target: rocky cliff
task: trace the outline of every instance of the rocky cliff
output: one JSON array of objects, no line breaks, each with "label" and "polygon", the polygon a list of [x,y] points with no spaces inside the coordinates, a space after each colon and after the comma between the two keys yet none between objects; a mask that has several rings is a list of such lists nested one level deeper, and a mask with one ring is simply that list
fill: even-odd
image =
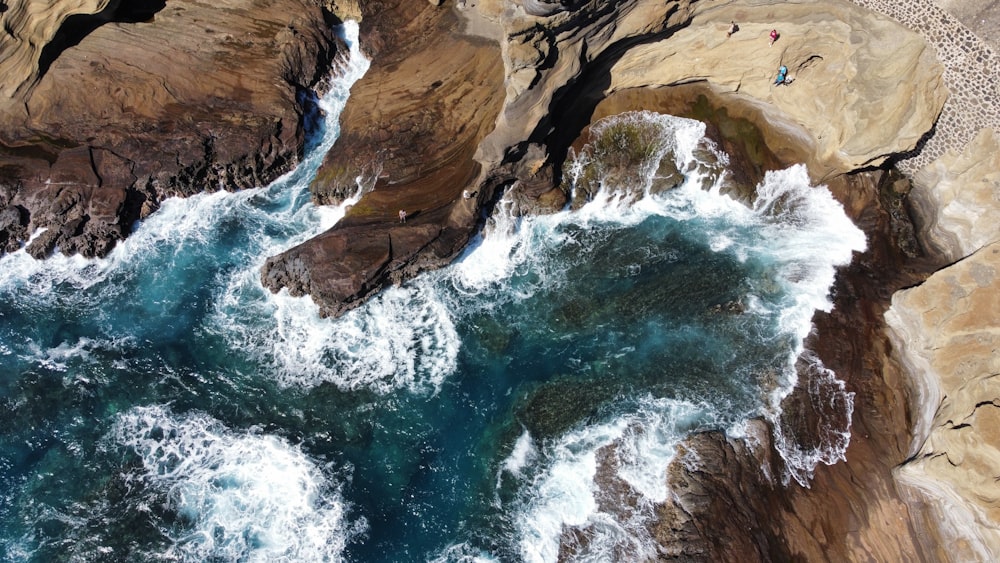
[{"label": "rocky cliff", "polygon": [[893,357],[907,373],[914,417],[906,462],[895,469],[895,475],[912,507],[924,552],[941,561],[996,560],[1000,555],[1000,489],[997,485],[997,468],[1000,463],[1000,438],[997,434],[1000,399],[1000,384],[995,380],[1000,372],[1000,229],[996,220],[1000,207],[1000,167],[997,131],[983,130],[962,154],[948,153],[917,175],[913,198],[919,205],[920,226],[930,245],[950,263],[918,286],[896,293],[886,317],[896,352]]},{"label": "rocky cliff", "polygon": [[[333,0],[328,10],[362,20],[362,42],[373,60],[372,70],[356,85],[342,119],[344,132],[311,188],[317,203],[334,203],[360,187],[367,192],[334,229],[267,261],[261,276],[267,287],[311,295],[325,314],[341,314],[383,287],[448,262],[461,250],[501,189],[513,195],[526,213],[558,209],[568,201],[558,172],[567,149],[592,119],[637,107],[683,112],[711,121],[712,134],[742,159],[741,169],[758,172],[793,161],[806,161],[815,180],[824,180],[869,237],[869,248],[835,282],[836,309],[815,318],[817,332],[807,345],[855,396],[847,461],[818,467],[808,488],[781,484],[782,463],[767,422],[753,422],[749,440],[729,440],[716,432],[695,436],[684,447],[669,474],[674,501],[663,506],[651,533],[664,545],[662,557],[698,560],[849,560],[994,559],[998,551],[995,479],[996,329],[998,148],[995,133],[983,133],[965,153],[949,154],[909,182],[884,167],[896,155],[912,150],[933,125],[947,94],[934,54],[916,34],[877,14],[837,0],[795,2],[678,0],[469,0],[454,2]],[[262,184],[294,163],[301,145],[301,91],[320,81],[337,46],[329,31],[330,12],[308,0],[269,0],[252,5],[68,0],[52,3],[16,0],[1,14],[7,33],[0,40],[0,243],[8,252],[25,244],[38,257],[54,250],[102,255],[165,196]],[[822,421],[845,410],[823,393],[826,373],[803,366],[800,388],[788,399],[780,426],[807,446],[823,447]],[[791,84],[773,84],[780,65],[788,66]],[[769,47],[766,31],[777,27],[781,36]],[[689,103],[702,95],[710,109]]]},{"label": "rocky cliff", "polygon": [[[454,259],[476,224],[476,207],[488,202],[498,187],[514,186],[526,209],[557,209],[567,198],[559,188],[559,168],[568,146],[588,123],[597,103],[613,91],[703,82],[741,107],[754,107],[766,123],[767,143],[780,153],[808,158],[813,177],[824,178],[884,162],[887,156],[912,149],[933,123],[947,96],[933,54],[916,34],[860,8],[842,2],[808,2],[791,5],[766,2],[709,3],[684,0],[665,2],[621,0],[614,2],[487,2],[437,7],[426,5],[373,9],[363,18],[373,30],[373,68],[356,88],[342,119],[345,135],[332,150],[312,189],[317,202],[330,203],[357,189],[355,178],[367,178],[369,191],[340,224],[321,236],[268,260],[261,275],[266,286],[312,296],[324,314],[340,314],[384,286]],[[795,88],[773,85],[773,76],[781,65],[789,66]],[[768,46],[767,31],[776,20],[787,30],[773,47]],[[463,58],[439,67],[429,62],[459,54]],[[458,197],[464,189],[477,194],[474,206]],[[740,31],[727,38],[726,30],[733,19],[740,20]],[[406,226],[396,224],[399,209],[411,213]],[[499,44],[475,35],[485,29]],[[365,237],[357,237],[358,225],[364,225]],[[424,37],[417,30],[439,30]]]},{"label": "rocky cliff", "polygon": [[[750,441],[734,441],[717,434],[698,435],[686,444],[680,458],[699,461],[672,465],[670,479],[675,501],[664,505],[652,533],[660,542],[664,556],[700,560],[918,560],[926,551],[918,522],[923,513],[899,487],[892,471],[909,456],[912,400],[900,362],[888,360],[895,344],[885,334],[882,318],[894,290],[918,283],[938,264],[939,254],[926,255],[909,219],[908,182],[884,170],[856,174],[855,169],[880,167],[895,155],[912,150],[933,125],[947,95],[933,50],[916,34],[879,15],[842,2],[486,2],[436,8],[424,6],[393,11],[392,29],[439,29],[436,22],[447,21],[449,39],[486,62],[500,50],[503,98],[473,89],[474,107],[461,107],[457,114],[468,130],[450,122],[448,111],[432,114],[443,139],[456,138],[456,144],[440,143],[428,130],[422,113],[449,99],[454,88],[426,62],[441,54],[441,44],[431,40],[400,42],[411,33],[374,32],[373,71],[355,90],[342,123],[349,135],[330,153],[313,189],[317,202],[338,201],[361,176],[370,190],[333,230],[269,260],[262,273],[266,286],[310,294],[325,314],[340,314],[383,286],[451,260],[475,224],[475,211],[501,189],[535,212],[561,207],[568,197],[559,184],[559,167],[569,145],[590,121],[605,113],[640,108],[694,110],[676,102],[693,83],[725,117],[755,126],[774,156],[750,163],[760,169],[805,160],[815,180],[825,180],[870,239],[870,249],[837,279],[835,311],[816,317],[817,334],[808,347],[845,382],[830,381],[827,372],[803,366],[800,386],[783,406],[786,413],[777,424],[806,450],[827,448],[825,423],[845,412],[831,391],[853,392],[852,436],[844,462],[818,468],[807,488],[782,485],[784,465],[767,422],[757,422]],[[489,80],[462,69],[463,83],[502,84],[496,73]],[[718,139],[735,147],[746,140],[725,135],[726,124],[716,122]],[[388,12],[363,14],[370,27],[381,30]],[[780,65],[788,66],[792,84],[774,84],[774,75]],[[766,31],[780,26],[779,40],[769,46]],[[405,226],[396,222],[399,209],[412,213]],[[473,202],[458,197],[463,189],[478,193]],[[727,37],[731,21],[739,21],[739,31]],[[499,47],[472,35],[495,38]],[[572,556],[571,540],[562,555]],[[570,539],[585,531],[566,531]]]},{"label": "rocky cliff", "polygon": [[[370,190],[333,229],[266,262],[262,282],[275,290],[286,286],[295,296],[307,293],[314,297],[324,314],[337,314],[355,305],[385,284],[400,281],[422,269],[443,265],[465,246],[477,221],[477,200],[462,198],[463,189],[476,185],[483,167],[472,158],[480,141],[487,134],[502,103],[503,68],[494,42],[463,32],[461,16],[452,9],[438,8],[429,2],[400,1],[362,4],[362,42],[373,61],[367,74],[353,86],[350,102],[341,115],[343,133],[325,160],[312,189],[317,203],[334,203],[359,189],[358,181]],[[400,209],[408,213],[405,225],[398,220]]]},{"label": "rocky cliff", "polygon": [[56,248],[65,253],[103,255],[128,233],[134,221],[155,209],[162,198],[206,190],[233,189],[264,184],[296,164],[303,143],[302,94],[325,77],[339,46],[331,31],[332,16],[311,0],[269,0],[248,5],[242,2],[167,4],[161,1],[63,0],[55,2],[13,0],[0,15],[6,32],[0,42],[0,250],[13,251],[25,244],[32,255],[42,258]]}]

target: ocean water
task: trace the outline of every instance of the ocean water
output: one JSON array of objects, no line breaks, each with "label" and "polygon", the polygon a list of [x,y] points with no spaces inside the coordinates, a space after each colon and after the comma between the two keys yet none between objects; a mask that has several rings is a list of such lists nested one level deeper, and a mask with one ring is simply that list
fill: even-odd
[{"label": "ocean water", "polygon": [[[13,561],[555,561],[562,541],[576,561],[640,560],[656,552],[647,530],[654,506],[669,497],[664,473],[678,442],[691,432],[715,428],[739,438],[748,417],[780,418],[780,402],[795,381],[794,366],[815,309],[829,309],[833,271],[866,243],[825,188],[811,186],[801,165],[766,175],[751,206],[725,196],[727,159],[706,140],[699,122],[644,112],[616,117],[596,128],[594,144],[567,167],[569,177],[599,185],[581,208],[544,217],[514,218],[502,199],[484,231],[454,265],[391,289],[338,319],[321,319],[310,299],[266,292],[258,282],[262,260],[329,228],[343,215],[340,208],[317,208],[309,202],[308,182],[338,133],[337,116],[367,62],[355,51],[324,100],[306,158],[296,170],[267,187],[169,200],[104,260],[56,256],[40,263],[20,252],[0,258],[0,559]],[[808,451],[777,435],[789,466],[780,481],[807,483],[814,465],[840,460],[849,437],[847,422],[830,421],[840,439]],[[603,152],[600,135],[634,126],[656,137],[641,163]],[[684,180],[672,190],[658,190],[664,168],[680,170]],[[824,392],[840,393],[849,409],[851,398],[827,369]],[[356,25],[344,29],[356,45]]]}]

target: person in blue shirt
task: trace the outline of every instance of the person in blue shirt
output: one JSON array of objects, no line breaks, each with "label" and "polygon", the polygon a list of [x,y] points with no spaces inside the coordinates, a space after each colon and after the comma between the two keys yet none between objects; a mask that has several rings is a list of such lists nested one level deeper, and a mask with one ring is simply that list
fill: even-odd
[{"label": "person in blue shirt", "polygon": [[780,85],[786,83],[788,70],[785,65],[781,65],[779,68],[778,74],[774,82],[775,85]]}]

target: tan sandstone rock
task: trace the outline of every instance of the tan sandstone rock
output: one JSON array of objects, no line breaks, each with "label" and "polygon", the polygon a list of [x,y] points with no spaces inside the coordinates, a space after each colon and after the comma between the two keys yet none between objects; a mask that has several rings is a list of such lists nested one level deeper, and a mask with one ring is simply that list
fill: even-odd
[{"label": "tan sandstone rock", "polygon": [[957,263],[934,274],[920,286],[894,294],[892,308],[885,314],[901,360],[914,379],[916,416],[911,453],[912,459],[897,469],[896,476],[911,505],[926,553],[937,561],[993,561],[1000,557],[1000,379],[1000,258],[1000,242],[994,242]]},{"label": "tan sandstone rock", "polygon": [[7,10],[2,15],[5,33],[0,36],[0,107],[14,103],[24,98],[40,77],[40,65],[44,64],[42,54],[46,47],[57,48],[52,43],[61,27],[69,18],[93,16],[94,20],[99,21],[109,4],[118,4],[109,0],[65,0],[52,2],[47,0],[15,0],[10,3]]},{"label": "tan sandstone rock", "polygon": [[[691,24],[662,41],[640,45],[630,50],[612,69],[609,91],[640,86],[668,85],[705,80],[718,91],[760,107],[775,130],[770,133],[769,144],[799,143],[809,150],[811,175],[818,179],[870,165],[881,165],[889,155],[912,149],[932,125],[948,94],[941,77],[943,69],[921,36],[888,19],[845,2],[811,1],[790,3],[746,2],[700,4]],[[792,84],[774,85],[777,69],[786,65]],[[726,32],[732,20],[738,22],[739,30],[727,38]],[[769,46],[768,32],[776,27],[780,38]]]},{"label": "tan sandstone rock", "polygon": [[918,225],[923,240],[950,262],[958,260],[995,241],[1000,240],[1000,133],[991,129],[982,129],[960,155],[950,151],[915,175],[911,198],[917,211]]}]

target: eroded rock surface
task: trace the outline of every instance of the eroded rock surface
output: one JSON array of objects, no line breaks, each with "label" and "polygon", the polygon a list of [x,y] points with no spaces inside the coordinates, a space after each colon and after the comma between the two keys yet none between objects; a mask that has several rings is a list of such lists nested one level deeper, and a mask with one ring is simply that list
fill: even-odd
[{"label": "eroded rock surface", "polygon": [[984,128],[960,154],[950,151],[915,175],[911,199],[916,207],[922,238],[949,263],[970,255],[1000,237],[1000,132]]},{"label": "eroded rock surface", "polygon": [[[353,86],[351,98],[341,117],[341,136],[325,160],[311,189],[318,203],[336,203],[360,189],[358,179],[369,190],[332,230],[268,260],[262,271],[263,284],[275,290],[285,287],[294,295],[311,294],[324,314],[338,314],[355,306],[388,283],[400,282],[421,270],[445,264],[464,248],[476,225],[478,202],[487,198],[463,198],[463,190],[475,185],[483,168],[473,157],[480,140],[488,133],[502,102],[503,67],[494,42],[464,33],[458,13],[429,3],[403,0],[390,7],[380,5],[362,18],[363,47],[372,59],[371,69]],[[398,220],[401,209],[408,214],[405,224]]]},{"label": "eroded rock surface", "polygon": [[307,0],[269,0],[248,5],[241,2],[196,3],[64,1],[52,3],[15,0],[1,16],[7,29],[0,45],[0,69],[5,97],[0,98],[0,241],[5,251],[20,249],[31,235],[43,231],[26,249],[39,258],[58,248],[65,253],[103,255],[128,233],[135,220],[154,210],[163,198],[208,190],[245,188],[265,184],[297,163],[303,142],[302,107],[296,95],[324,78],[338,49],[329,18],[318,3]]},{"label": "eroded rock surface", "polygon": [[[779,454],[769,423],[754,420],[748,427],[747,438],[729,439],[718,433],[701,434],[685,442],[667,476],[674,497],[660,508],[655,534],[663,545],[673,538],[692,543],[696,550],[680,555],[698,561],[920,561],[922,548],[910,521],[911,507],[900,497],[891,470],[906,458],[909,441],[909,406],[904,374],[896,364],[887,360],[892,346],[884,331],[882,316],[894,291],[923,279],[929,266],[922,258],[909,258],[893,236],[895,199],[890,188],[895,176],[879,171],[839,177],[829,187],[854,221],[868,236],[870,247],[838,275],[832,292],[837,302],[832,311],[814,316],[815,331],[805,344],[854,396],[853,424],[845,461],[817,467],[807,488],[783,483],[785,458]],[[801,368],[799,385],[784,403],[780,423],[807,454],[824,442],[824,435],[808,429],[840,408],[823,389],[826,373]]]},{"label": "eroded rock surface", "polygon": [[937,121],[933,135],[926,139],[918,152],[906,154],[896,165],[906,173],[912,175],[948,151],[959,152],[972,140],[980,129],[989,128],[1000,131],[1000,54],[996,51],[998,36],[995,31],[1000,23],[1000,5],[994,0],[852,0],[850,1],[888,16],[922,35],[936,51],[938,59],[944,66],[944,78],[951,94]]},{"label": "eroded rock surface", "polygon": [[26,97],[27,93],[38,81],[57,52],[72,40],[67,32],[69,28],[76,27],[76,34],[84,33],[87,28],[105,23],[112,17],[119,3],[111,0],[66,0],[55,2],[40,0],[23,0],[4,4],[2,16],[6,33],[0,41],[0,64],[3,80],[0,84],[0,103]]},{"label": "eroded rock surface", "polygon": [[[931,127],[948,94],[941,77],[943,69],[924,39],[895,22],[845,3],[834,2],[804,3],[734,3],[698,12],[689,25],[663,41],[634,47],[612,68],[610,89],[665,85],[701,80],[745,103],[757,104],[764,110],[771,125],[769,142],[778,146],[789,143],[801,144],[809,152],[810,172],[817,180],[862,167],[882,164],[889,156],[910,150]],[[778,85],[774,83],[779,66],[786,65],[792,84]],[[780,28],[779,39],[771,46],[767,35],[772,28]],[[731,21],[739,21],[739,31],[727,37],[725,31]]]},{"label": "eroded rock surface", "polygon": [[944,561],[996,560],[1000,555],[1000,486],[997,481],[1000,464],[1000,354],[1000,242],[993,242],[961,261],[934,274],[920,286],[897,293],[886,316],[895,337],[903,365],[914,378],[916,419],[911,450],[912,459],[898,468],[897,474],[915,508],[915,524],[921,528],[924,552]]},{"label": "eroded rock surface", "polygon": [[1000,462],[1000,384],[995,380],[1000,371],[1000,168],[997,132],[984,128],[961,154],[949,152],[916,175],[911,198],[916,204],[925,243],[950,264],[918,286],[896,293],[886,317],[895,346],[894,358],[908,374],[913,422],[907,462],[896,468],[896,477],[912,508],[914,526],[920,530],[923,549],[940,561],[995,560],[1000,554],[1000,487],[996,484]]},{"label": "eroded rock surface", "polygon": [[[374,54],[372,70],[355,88],[342,118],[344,134],[330,153],[312,188],[318,203],[333,203],[357,189],[355,178],[364,178],[375,185],[332,231],[269,260],[262,273],[263,283],[275,291],[287,286],[293,293],[309,293],[325,314],[340,314],[386,284],[452,260],[476,224],[476,207],[489,201],[498,186],[530,193],[522,208],[553,209],[567,198],[559,190],[559,167],[569,144],[587,124],[599,99],[616,90],[703,81],[739,103],[755,105],[776,126],[769,128],[767,142],[787,154],[805,154],[814,177],[822,178],[881,163],[892,154],[910,150],[933,124],[947,94],[940,80],[941,69],[920,37],[891,21],[842,2],[737,2],[722,6],[689,0],[552,3],[491,1],[459,7],[393,3],[363,17],[373,31],[361,39]],[[389,262],[383,261],[399,210],[443,214],[445,205],[451,206],[442,245],[431,228],[424,244],[393,248]],[[499,45],[450,30],[467,27],[470,18],[499,30]],[[364,246],[375,254],[359,260],[354,228],[362,223],[382,241]],[[320,285],[313,269],[337,275],[329,264],[360,260],[358,269],[345,268],[337,281]],[[773,74],[782,63],[791,67],[794,84],[774,87]],[[783,38],[768,48],[766,30],[781,21]],[[458,197],[465,189],[478,194],[472,211]],[[741,30],[728,39],[725,32],[731,19],[741,21]],[[459,26],[455,13],[467,21]]]}]

